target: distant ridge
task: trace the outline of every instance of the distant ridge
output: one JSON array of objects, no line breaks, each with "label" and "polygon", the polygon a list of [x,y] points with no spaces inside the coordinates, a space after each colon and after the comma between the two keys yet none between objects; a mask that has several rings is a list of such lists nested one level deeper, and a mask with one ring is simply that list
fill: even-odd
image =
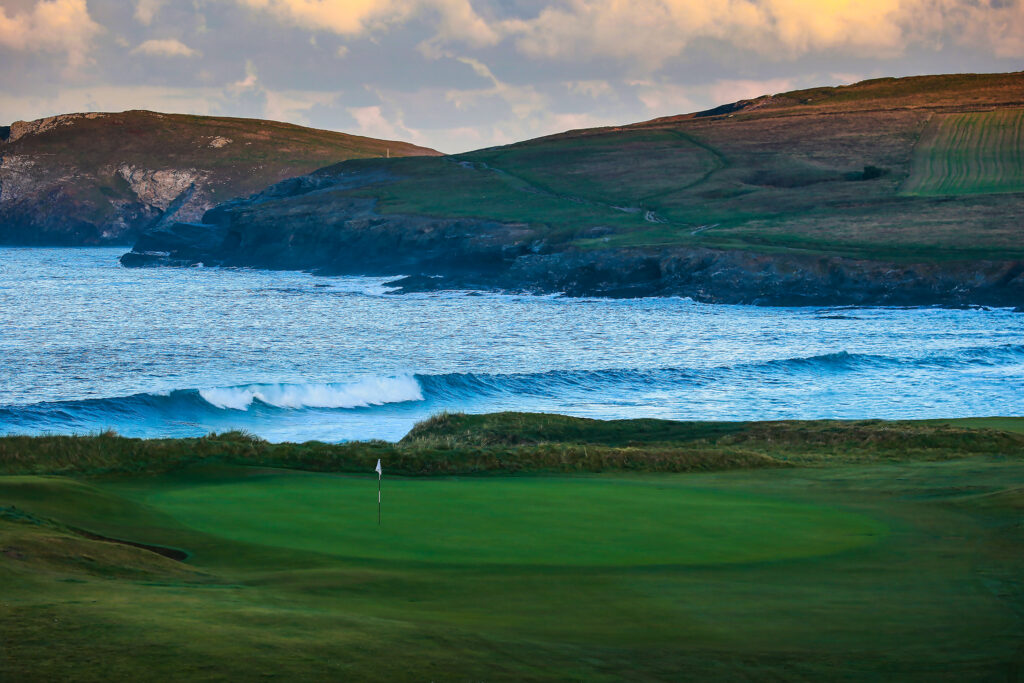
[{"label": "distant ridge", "polygon": [[266,120],[169,114],[140,110],[113,113],[94,112],[66,114],[0,127],[0,244],[43,244],[50,245],[129,244],[144,230],[175,220],[198,220],[207,209],[232,197],[246,196],[276,182],[348,159],[440,154],[434,150],[398,141],[387,141]]}]

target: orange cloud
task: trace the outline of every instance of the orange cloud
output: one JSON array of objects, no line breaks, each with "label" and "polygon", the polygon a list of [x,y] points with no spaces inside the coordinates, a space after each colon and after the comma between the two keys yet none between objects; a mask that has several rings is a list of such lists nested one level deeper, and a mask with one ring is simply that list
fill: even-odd
[{"label": "orange cloud", "polygon": [[176,39],[152,39],[142,43],[131,52],[136,53],[141,53],[154,56],[177,57],[189,57],[198,56],[198,52]]},{"label": "orange cloud", "polygon": [[489,24],[478,15],[470,0],[237,0],[244,6],[268,12],[284,21],[313,30],[325,30],[344,35],[353,35],[403,22],[419,14],[432,13],[436,20],[439,38],[446,40],[457,40],[477,45],[494,44],[499,37]]},{"label": "orange cloud", "polygon": [[936,47],[951,41],[983,49],[1001,57],[1024,56],[1024,0],[548,0],[533,18],[504,19],[476,12],[480,0],[235,0],[240,4],[308,29],[351,35],[384,30],[420,16],[433,25],[434,35],[420,45],[425,54],[436,57],[446,54],[441,45],[458,42],[478,47],[513,39],[520,52],[532,57],[583,61],[596,56],[635,61],[652,68],[679,54],[696,39],[715,39],[777,59],[793,59],[806,54],[825,51],[872,57],[892,57],[901,54],[910,43]]},{"label": "orange cloud", "polygon": [[35,51],[61,53],[66,55],[69,69],[76,69],[86,63],[94,38],[104,29],[89,16],[85,0],[42,0],[34,5],[30,11],[8,15],[4,8],[0,6],[0,47],[21,51]]}]

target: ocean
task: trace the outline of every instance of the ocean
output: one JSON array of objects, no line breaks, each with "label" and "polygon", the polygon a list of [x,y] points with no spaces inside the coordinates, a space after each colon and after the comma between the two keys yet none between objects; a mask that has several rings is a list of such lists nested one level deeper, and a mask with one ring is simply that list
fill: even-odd
[{"label": "ocean", "polygon": [[0,248],[0,434],[87,434],[107,430],[138,437],[193,436],[239,428],[271,441],[399,439],[418,421],[440,412],[543,411],[603,419],[645,417],[697,420],[932,418],[1024,414],[1024,315],[1005,309],[778,308],[700,304],[686,299],[611,300],[469,292],[390,295],[386,278],[338,277],[249,269],[124,269],[117,261],[124,248],[7,248]]}]

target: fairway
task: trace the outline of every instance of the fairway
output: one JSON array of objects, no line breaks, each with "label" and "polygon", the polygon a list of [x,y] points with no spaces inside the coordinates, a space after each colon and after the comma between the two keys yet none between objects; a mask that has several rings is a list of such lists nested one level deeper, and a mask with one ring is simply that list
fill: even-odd
[{"label": "fairway", "polygon": [[1024,109],[938,116],[930,122],[914,150],[911,173],[903,188],[903,194],[921,196],[957,195],[1024,191]]},{"label": "fairway", "polygon": [[471,565],[488,564],[563,566],[705,565],[767,561],[831,554],[876,541],[886,533],[884,525],[864,516],[839,509],[756,496],[695,489],[678,480],[612,479],[604,478],[386,479],[382,526],[377,527],[375,479],[282,473],[222,484],[205,484],[155,489],[144,502],[198,531],[236,541],[371,560]]},{"label": "fairway", "polygon": [[[1019,522],[1020,463],[1015,459],[975,457],[956,461],[756,470],[699,474],[634,474],[384,478],[383,525],[376,527],[376,477],[213,465],[160,475],[46,476],[0,476],[0,678],[14,680],[562,680],[1012,680],[1020,665]],[[179,563],[143,549],[81,536],[86,531],[112,538],[185,550],[189,558]]]}]

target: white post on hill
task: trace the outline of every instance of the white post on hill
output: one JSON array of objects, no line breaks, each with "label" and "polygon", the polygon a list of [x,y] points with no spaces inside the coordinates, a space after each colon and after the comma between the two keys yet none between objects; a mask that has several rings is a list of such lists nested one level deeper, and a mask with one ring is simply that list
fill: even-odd
[{"label": "white post on hill", "polygon": [[382,460],[378,459],[377,464],[375,470],[378,475],[378,527],[381,523],[381,490],[382,468],[381,461]]}]

